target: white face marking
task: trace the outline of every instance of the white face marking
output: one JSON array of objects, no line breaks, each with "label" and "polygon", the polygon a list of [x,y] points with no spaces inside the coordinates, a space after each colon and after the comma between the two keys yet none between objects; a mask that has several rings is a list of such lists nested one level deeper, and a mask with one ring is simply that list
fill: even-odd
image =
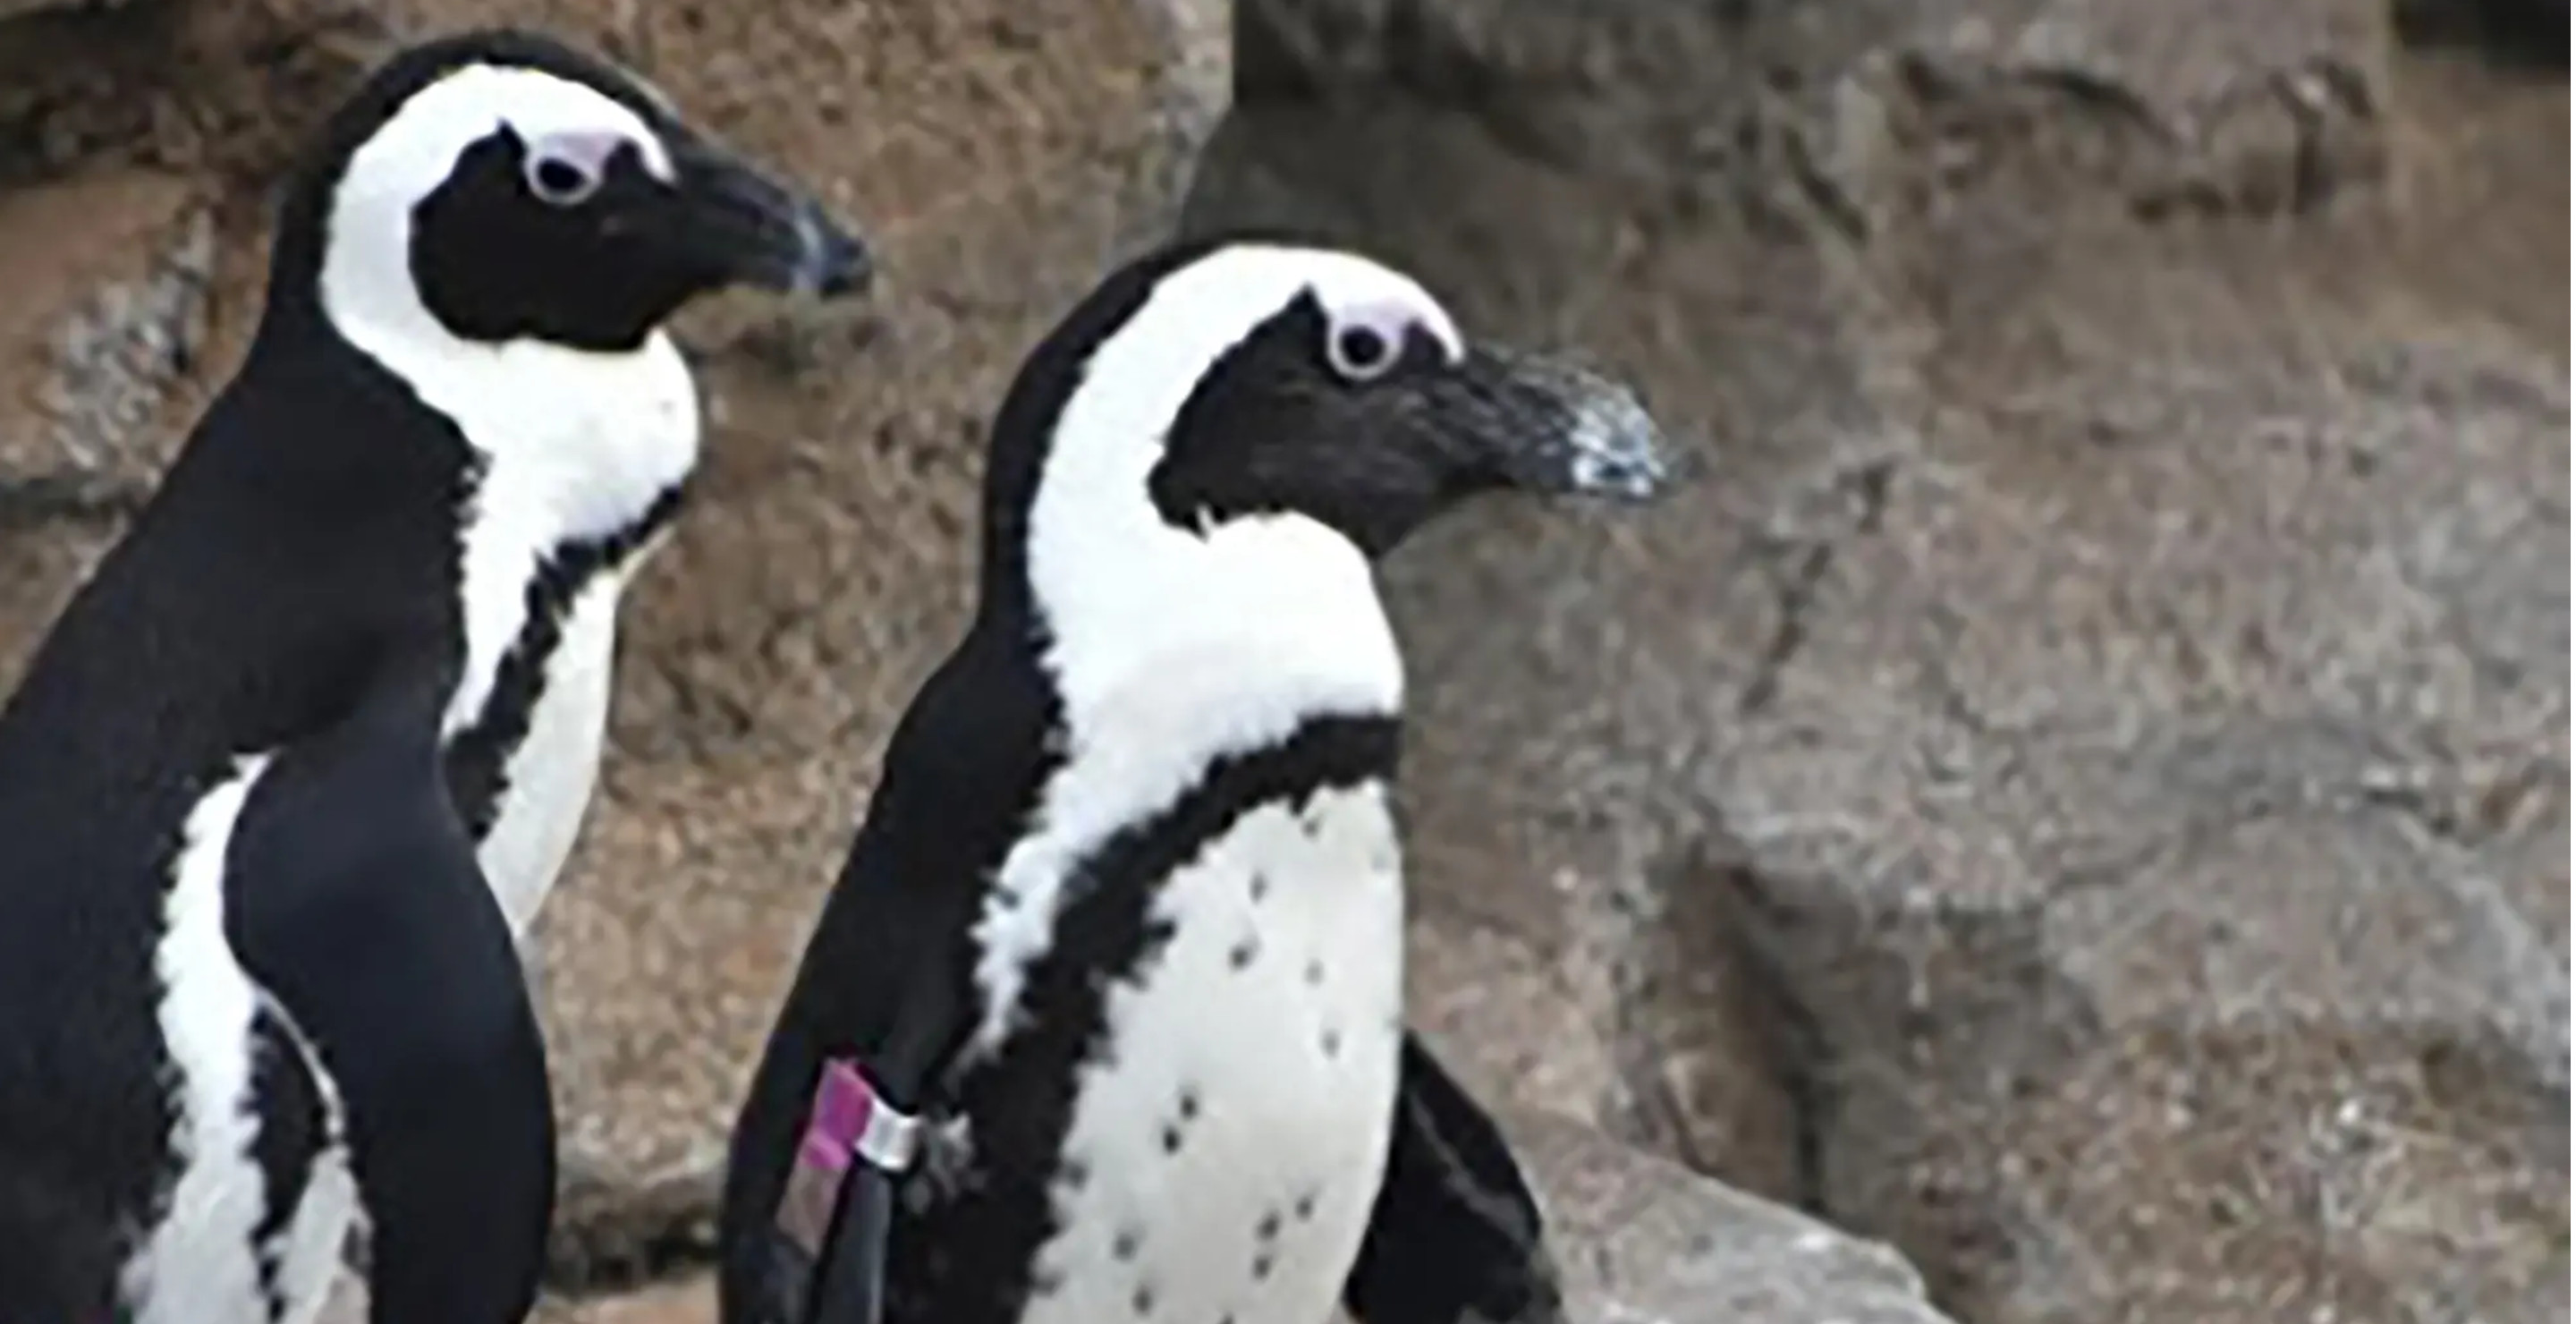
[{"label": "white face marking", "polygon": [[523,170],[530,193],[541,201],[560,206],[575,205],[590,198],[604,180],[613,157],[633,140],[617,130],[573,129],[537,134],[528,143],[527,162]]},{"label": "white face marking", "polygon": [[1153,1319],[1252,1324],[1312,1324],[1330,1315],[1357,1250],[1381,1176],[1394,1111],[1401,993],[1403,903],[1393,820],[1381,785],[1318,793],[1300,813],[1278,803],[1255,809],[1169,881],[1154,906],[1173,936],[1138,983],[1115,988],[1106,1006],[1116,1057],[1084,1067],[1064,1154],[1087,1174],[1053,1193],[1062,1231],[1038,1253],[1039,1280],[1058,1287],[1030,1303],[1021,1324],[1074,1324],[1139,1319],[1137,1293],[1150,1295]]},{"label": "white face marking", "polygon": [[[172,1150],[183,1163],[165,1211],[124,1269],[121,1291],[138,1310],[136,1324],[251,1324],[267,1316],[252,1242],[267,1199],[264,1174],[250,1151],[258,1132],[252,1092],[254,1015],[267,998],[240,966],[224,934],[224,881],[228,848],[240,814],[268,761],[266,755],[241,759],[234,773],[203,795],[186,820],[165,903],[165,928],[153,957],[161,986],[158,1022],[174,1070]],[[324,1227],[333,1215],[332,1186],[327,1179],[298,1210],[296,1247],[281,1285],[297,1303],[317,1300],[329,1267],[312,1271],[306,1240],[327,1240],[334,1252],[345,1229]]]},{"label": "white face marking", "polygon": [[1173,422],[1203,372],[1266,321],[1311,289],[1337,326],[1356,316],[1377,324],[1398,308],[1456,355],[1462,342],[1446,312],[1412,279],[1358,256],[1323,250],[1244,246],[1221,250],[1164,278],[1130,320],[1097,348],[1061,417],[1031,505],[1026,561],[1050,644],[1043,660],[1060,695],[1069,739],[1066,764],[1048,785],[1032,832],[1002,864],[997,894],[1021,897],[1021,905],[989,908],[979,929],[984,1016],[975,1045],[988,1053],[1006,1035],[1027,963],[1047,947],[1065,872],[1112,831],[1169,805],[1219,756],[1272,744],[1315,715],[1394,713],[1402,704],[1402,666],[1364,555],[1335,529],[1297,513],[1243,517],[1199,532],[1172,528],[1153,505],[1146,485]]},{"label": "white face marking", "polygon": [[668,149],[640,116],[616,100],[577,82],[528,68],[469,64],[416,92],[354,152],[333,193],[321,279],[325,308],[344,333],[364,324],[373,337],[428,343],[452,339],[422,305],[412,282],[410,260],[413,209],[448,178],[462,152],[506,126],[526,142],[591,143],[595,148],[631,141],[647,170],[666,181],[674,176]]},{"label": "white face marking", "polygon": [[1340,306],[1328,305],[1328,327],[1324,348],[1328,364],[1347,381],[1364,382],[1379,378],[1399,363],[1413,329],[1430,328],[1453,364],[1463,357],[1463,347],[1444,318],[1431,322],[1417,302],[1402,297]]},{"label": "white face marking", "polygon": [[[483,479],[464,513],[462,561],[466,659],[442,732],[451,737],[482,714],[500,664],[526,624],[527,585],[546,557],[568,541],[601,537],[628,527],[693,470],[700,446],[701,413],[692,375],[668,337],[657,331],[631,353],[603,353],[526,340],[491,345],[452,336],[423,305],[410,275],[411,209],[446,178],[460,152],[505,123],[540,150],[601,159],[631,141],[649,171],[670,178],[668,150],[632,110],[586,86],[529,69],[470,65],[417,93],[356,152],[334,196],[321,280],[324,309],[339,333],[454,421],[483,460]],[[529,731],[546,749],[513,760],[512,785],[480,855],[515,929],[523,930],[559,872],[591,795],[605,712],[605,675],[614,622],[595,619],[568,632],[548,668],[548,682]],[[613,581],[596,613],[614,618]],[[348,444],[393,444],[391,439],[351,438]]]}]

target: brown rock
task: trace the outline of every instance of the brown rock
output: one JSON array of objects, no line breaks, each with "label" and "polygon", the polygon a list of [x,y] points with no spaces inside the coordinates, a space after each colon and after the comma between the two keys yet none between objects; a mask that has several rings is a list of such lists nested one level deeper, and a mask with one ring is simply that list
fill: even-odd
[{"label": "brown rock", "polygon": [[1718,1324],[1742,1320],[1837,1320],[1852,1324],[1941,1324],[1942,1316],[1923,1300],[1921,1279],[1904,1260],[1884,1246],[1863,1242],[1772,1204],[1744,1196],[1678,1165],[1614,1143],[1588,1127],[1533,1113],[1510,1119],[1512,1139],[1540,1192],[1558,1258],[1565,1271],[1568,1319],[1576,1324]]},{"label": "brown rock", "polygon": [[0,393],[9,423],[0,430],[0,470],[22,487],[41,478],[60,487],[98,493],[139,490],[158,471],[173,430],[158,426],[161,405],[190,370],[204,337],[214,244],[212,224],[201,189],[182,176],[146,170],[81,175],[48,187],[0,195],[0,232],[42,238],[0,254],[0,285],[13,296],[0,314],[0,343],[15,351],[16,362],[0,366]]},{"label": "brown rock", "polygon": [[716,1317],[715,1294],[711,1278],[699,1278],[651,1286],[601,1297],[545,1300],[531,1317],[528,1324],[714,1324]]}]

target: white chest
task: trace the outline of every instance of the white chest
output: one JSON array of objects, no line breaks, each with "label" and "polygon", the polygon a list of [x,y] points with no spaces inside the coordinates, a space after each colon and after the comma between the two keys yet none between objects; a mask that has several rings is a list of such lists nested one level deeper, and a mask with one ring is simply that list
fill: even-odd
[{"label": "white chest", "polygon": [[525,934],[572,852],[597,780],[612,690],[617,611],[624,575],[601,576],[576,599],[564,619],[561,640],[549,657],[524,739],[504,762],[504,779],[495,815],[478,850],[478,859],[515,936]]},{"label": "white chest", "polygon": [[[224,931],[224,860],[239,814],[267,761],[255,758],[203,797],[188,819],[183,847],[175,859],[154,966],[162,988],[156,1016],[170,1065],[168,1080],[174,1125],[167,1141],[178,1170],[165,1202],[124,1267],[120,1292],[138,1324],[272,1324],[260,1264],[269,1261],[288,1324],[307,1324],[320,1308],[345,1239],[360,1218],[357,1192],[345,1151],[334,1143],[312,1157],[299,1200],[281,1229],[263,1239],[260,1228],[270,1199],[265,1172],[254,1152],[261,1124],[252,1072],[262,1046],[254,1024],[263,1011],[283,1024],[285,1015],[236,959]],[[294,1048],[328,1097],[328,1076],[302,1040],[288,1031]]]},{"label": "white chest", "polygon": [[1329,1317],[1356,1253],[1382,1174],[1394,1103],[1400,1032],[1403,903],[1397,837],[1383,786],[1372,784],[1251,811],[1165,884],[1152,912],[1171,934],[1137,981],[1114,989],[1105,1007],[1114,1055],[1084,1067],[1054,1198],[1063,1231],[1041,1250],[1026,1324],[1083,1324],[1146,1317],[1220,1324],[1314,1324]]},{"label": "white chest", "polygon": [[[695,467],[701,427],[694,382],[672,343],[658,334],[631,355],[590,355],[529,343],[481,353],[503,360],[463,357],[416,367],[410,379],[425,399],[454,419],[478,454],[483,473],[460,519],[464,665],[443,721],[449,737],[482,720],[531,632],[532,586],[562,548],[621,536],[633,530]],[[570,853],[595,785],[611,687],[617,604],[626,574],[646,552],[636,551],[626,564],[599,572],[566,607],[521,737],[502,757],[502,792],[478,855],[515,934],[531,924]]]}]

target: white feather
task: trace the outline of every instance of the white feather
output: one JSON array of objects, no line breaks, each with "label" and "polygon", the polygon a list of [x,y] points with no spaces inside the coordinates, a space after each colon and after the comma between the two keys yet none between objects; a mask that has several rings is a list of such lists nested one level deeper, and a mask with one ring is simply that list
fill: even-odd
[{"label": "white feather", "polygon": [[309,1069],[322,1100],[330,1141],[311,1161],[301,1199],[276,1244],[267,1249],[276,1257],[279,1291],[287,1306],[281,1324],[313,1324],[329,1300],[331,1287],[342,1278],[342,1256],[354,1230],[363,1230],[365,1214],[346,1146],[345,1115],[336,1087],[309,1041],[284,1006],[267,999],[267,1007]]},{"label": "white feather", "polygon": [[[203,794],[188,816],[165,902],[165,928],[153,956],[162,991],[157,1016],[173,1075],[171,1152],[181,1166],[164,1207],[124,1269],[122,1292],[137,1309],[136,1324],[268,1324],[253,1236],[268,1199],[264,1174],[252,1151],[259,1127],[252,1092],[254,1015],[269,998],[241,967],[224,933],[226,856],[240,813],[269,760],[263,755],[241,759],[233,773]],[[318,1305],[331,1261],[315,1270],[309,1245],[325,1245],[335,1254],[356,1205],[325,1171],[296,1213],[286,1271],[278,1283],[289,1301],[289,1320],[306,1318]]]},{"label": "white feather", "polygon": [[479,849],[479,860],[513,934],[525,933],[571,854],[596,783],[612,691],[616,624],[623,574],[598,578],[574,602],[547,670],[546,684],[524,740],[506,764],[506,786],[498,813]]},{"label": "white feather", "polygon": [[1061,1231],[1037,1256],[1037,1280],[1057,1286],[1033,1299],[1020,1324],[1077,1324],[1142,1317],[1241,1324],[1317,1324],[1337,1301],[1371,1212],[1392,1123],[1400,1036],[1403,900],[1393,820],[1381,785],[1319,793],[1299,812],[1279,803],[1257,808],[1162,885],[1153,914],[1173,932],[1139,984],[1116,987],[1106,1005],[1113,1056],[1084,1068],[1064,1156],[1086,1174],[1079,1184],[1059,1181],[1054,1198]]}]

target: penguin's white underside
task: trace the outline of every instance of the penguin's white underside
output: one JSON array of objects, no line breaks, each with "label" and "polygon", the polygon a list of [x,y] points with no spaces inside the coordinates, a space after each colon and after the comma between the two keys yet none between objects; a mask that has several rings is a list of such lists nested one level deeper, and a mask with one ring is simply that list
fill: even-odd
[{"label": "penguin's white underside", "polygon": [[498,812],[480,844],[477,857],[514,934],[526,933],[572,852],[596,783],[612,691],[617,613],[626,571],[609,572],[582,591],[567,614],[561,640],[546,665],[546,677],[524,739],[507,761]]},{"label": "penguin's white underside", "polygon": [[[695,386],[676,348],[660,333],[631,355],[600,355],[526,342],[491,349],[449,342],[388,340],[370,344],[366,322],[343,326],[354,342],[406,380],[425,402],[452,418],[483,463],[461,527],[465,666],[442,723],[449,738],[482,718],[504,660],[529,625],[531,586],[546,558],[573,542],[611,537],[633,527],[692,471],[700,440]],[[619,597],[639,553],[580,588],[549,655],[524,738],[506,759],[496,814],[478,854],[515,933],[526,931],[571,850],[595,782],[608,708]]]},{"label": "penguin's white underside", "polygon": [[122,1291],[141,1307],[134,1324],[270,1324],[263,1299],[274,1291],[286,1321],[307,1321],[319,1310],[348,1235],[362,1215],[345,1145],[330,1144],[313,1157],[302,1198],[280,1232],[259,1236],[270,1193],[252,1150],[259,1128],[251,1078],[259,1050],[253,1023],[263,1011],[288,1026],[288,1037],[324,1093],[334,1134],[340,1129],[327,1075],[284,1011],[242,967],[225,936],[225,869],[234,829],[269,758],[264,754],[246,758],[202,797],[189,816],[164,905],[166,926],[153,954],[161,986],[157,1015],[170,1054],[174,1119],[169,1148],[182,1162],[167,1203],[126,1265]]},{"label": "penguin's white underside", "polygon": [[1104,1012],[1112,1054],[1083,1067],[1053,1195],[1059,1233],[1039,1250],[1024,1324],[1075,1324],[1143,1317],[1251,1324],[1314,1324],[1339,1293],[1368,1221],[1392,1120],[1400,1029],[1403,898],[1392,818],[1380,783],[1317,792],[1300,807],[1276,802],[1252,808],[1161,885],[1150,914],[1170,935],[1132,982],[1113,990]]}]

